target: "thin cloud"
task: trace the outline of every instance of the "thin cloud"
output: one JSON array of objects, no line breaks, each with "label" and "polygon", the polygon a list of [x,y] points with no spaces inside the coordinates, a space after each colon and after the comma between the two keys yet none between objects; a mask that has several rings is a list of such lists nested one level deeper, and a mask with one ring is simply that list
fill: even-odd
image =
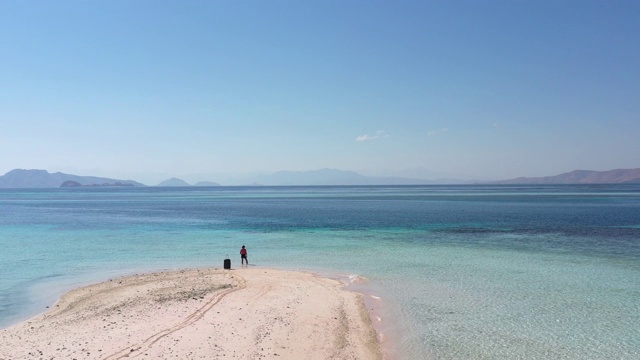
[{"label": "thin cloud", "polygon": [[359,142],[369,141],[383,138],[387,138],[389,135],[383,130],[379,130],[373,135],[366,134],[356,137],[356,141]]},{"label": "thin cloud", "polygon": [[361,142],[373,140],[377,138],[376,136],[373,136],[365,134],[365,135],[358,136],[356,139],[356,141]]},{"label": "thin cloud", "polygon": [[437,130],[433,130],[428,132],[427,135],[431,137],[431,136],[435,136],[446,133],[449,130],[446,128],[442,128],[444,129]]}]

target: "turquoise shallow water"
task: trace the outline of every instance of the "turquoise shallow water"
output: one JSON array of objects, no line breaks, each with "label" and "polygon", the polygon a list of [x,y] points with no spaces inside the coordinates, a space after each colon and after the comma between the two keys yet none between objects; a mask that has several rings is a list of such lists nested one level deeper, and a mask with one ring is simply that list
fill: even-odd
[{"label": "turquoise shallow water", "polygon": [[383,299],[385,323],[392,324],[384,329],[393,340],[394,351],[404,359],[611,359],[640,359],[640,218],[640,186],[479,186],[179,188],[0,190],[0,327],[7,326],[44,310],[64,291],[85,283],[134,272],[185,267],[220,266],[228,253],[236,267],[240,245],[247,245],[253,265],[361,276],[369,279],[367,290]]}]

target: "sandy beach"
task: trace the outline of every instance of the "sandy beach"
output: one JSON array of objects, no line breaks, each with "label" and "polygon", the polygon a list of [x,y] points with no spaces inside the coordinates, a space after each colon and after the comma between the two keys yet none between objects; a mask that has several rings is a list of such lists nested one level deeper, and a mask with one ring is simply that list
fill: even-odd
[{"label": "sandy beach", "polygon": [[383,357],[377,338],[360,294],[345,290],[339,281],[318,277],[313,274],[251,267],[232,270],[210,269],[196,269],[128,276],[73,290],[65,295],[45,313],[0,332],[0,359],[110,359],[133,358],[162,359],[218,359],[227,358],[250,359],[379,359]]}]

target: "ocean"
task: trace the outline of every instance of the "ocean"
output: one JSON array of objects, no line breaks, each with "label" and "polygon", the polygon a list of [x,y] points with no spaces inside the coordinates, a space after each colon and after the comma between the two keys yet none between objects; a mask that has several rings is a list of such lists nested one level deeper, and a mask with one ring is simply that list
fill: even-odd
[{"label": "ocean", "polygon": [[399,359],[639,359],[640,351],[640,185],[470,186],[400,186],[109,188],[0,189],[0,329],[44,311],[64,292],[75,287],[121,275],[158,270],[200,267],[221,267],[228,254],[234,268],[240,267],[239,247],[246,245],[251,265],[368,279],[366,283],[353,286],[375,296],[368,303],[378,303],[385,340]]}]

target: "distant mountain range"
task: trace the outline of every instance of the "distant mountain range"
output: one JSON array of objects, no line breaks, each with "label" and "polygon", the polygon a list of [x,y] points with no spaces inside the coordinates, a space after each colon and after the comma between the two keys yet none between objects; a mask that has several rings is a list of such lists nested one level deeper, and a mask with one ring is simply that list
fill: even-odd
[{"label": "distant mountain range", "polygon": [[459,180],[431,180],[397,177],[387,177],[365,176],[355,172],[332,169],[319,169],[321,170],[303,171],[282,171],[271,174],[257,175],[250,179],[251,183],[272,186],[285,185],[283,186],[294,185],[310,186],[317,185],[411,185],[443,184],[463,183]]},{"label": "distant mountain range", "polygon": [[198,182],[193,185],[192,185],[181,179],[173,177],[162,182],[155,186],[162,187],[175,187],[198,186],[202,187],[211,186],[220,186],[220,184],[214,182],[206,181],[202,181]]},{"label": "distant mountain range", "polygon": [[163,181],[156,186],[163,187],[184,187],[189,186],[191,185],[181,179],[175,178],[175,177]]},{"label": "distant mountain range", "polygon": [[[545,177],[518,178],[514,179],[489,182],[443,178],[430,180],[415,178],[365,176],[355,172],[332,169],[321,169],[309,171],[282,171],[271,174],[264,174],[249,176],[244,179],[246,185],[257,186],[261,185],[270,186],[286,186],[359,185],[398,185],[479,184],[485,183],[496,184],[605,184],[628,183],[640,183],[640,169],[621,169],[606,171],[598,171],[578,170],[558,175]],[[173,178],[163,182],[158,186],[189,186],[182,180]]]},{"label": "distant mountain range", "polygon": [[71,175],[58,172],[54,173],[50,173],[45,170],[31,170],[15,169],[0,177],[0,188],[29,188],[52,187],[59,187],[66,183],[68,184],[64,186],[144,186],[143,184],[130,180],[120,180],[100,177]]},{"label": "distant mountain range", "polygon": [[218,183],[209,181],[200,181],[196,183],[193,186],[207,187],[212,186],[222,186]]},{"label": "distant mountain range", "polygon": [[608,184],[631,183],[640,183],[640,169],[614,169],[616,170],[602,171],[577,170],[553,176],[543,177],[532,177],[528,178],[524,177],[508,180],[493,182],[499,184]]},{"label": "distant mountain range", "polygon": [[[477,184],[482,182],[449,179],[429,180],[398,177],[384,177],[366,176],[350,171],[344,171],[332,169],[323,169],[310,171],[283,171],[270,174],[256,175],[247,179],[247,185],[288,186],[297,185],[301,186],[324,185],[420,185],[443,184]],[[99,177],[70,175],[58,172],[49,174],[46,170],[29,170],[15,169],[0,177],[0,188],[32,188],[70,186],[146,186],[133,180],[122,180]],[[514,179],[490,182],[490,184],[605,184],[628,183],[640,183],[640,169],[617,169],[608,171],[598,171],[578,170],[558,175],[545,177],[518,178]],[[172,178],[162,182],[156,186],[171,187],[202,186],[221,186],[217,183],[208,181],[201,181],[191,185],[185,181],[177,178]]]}]

